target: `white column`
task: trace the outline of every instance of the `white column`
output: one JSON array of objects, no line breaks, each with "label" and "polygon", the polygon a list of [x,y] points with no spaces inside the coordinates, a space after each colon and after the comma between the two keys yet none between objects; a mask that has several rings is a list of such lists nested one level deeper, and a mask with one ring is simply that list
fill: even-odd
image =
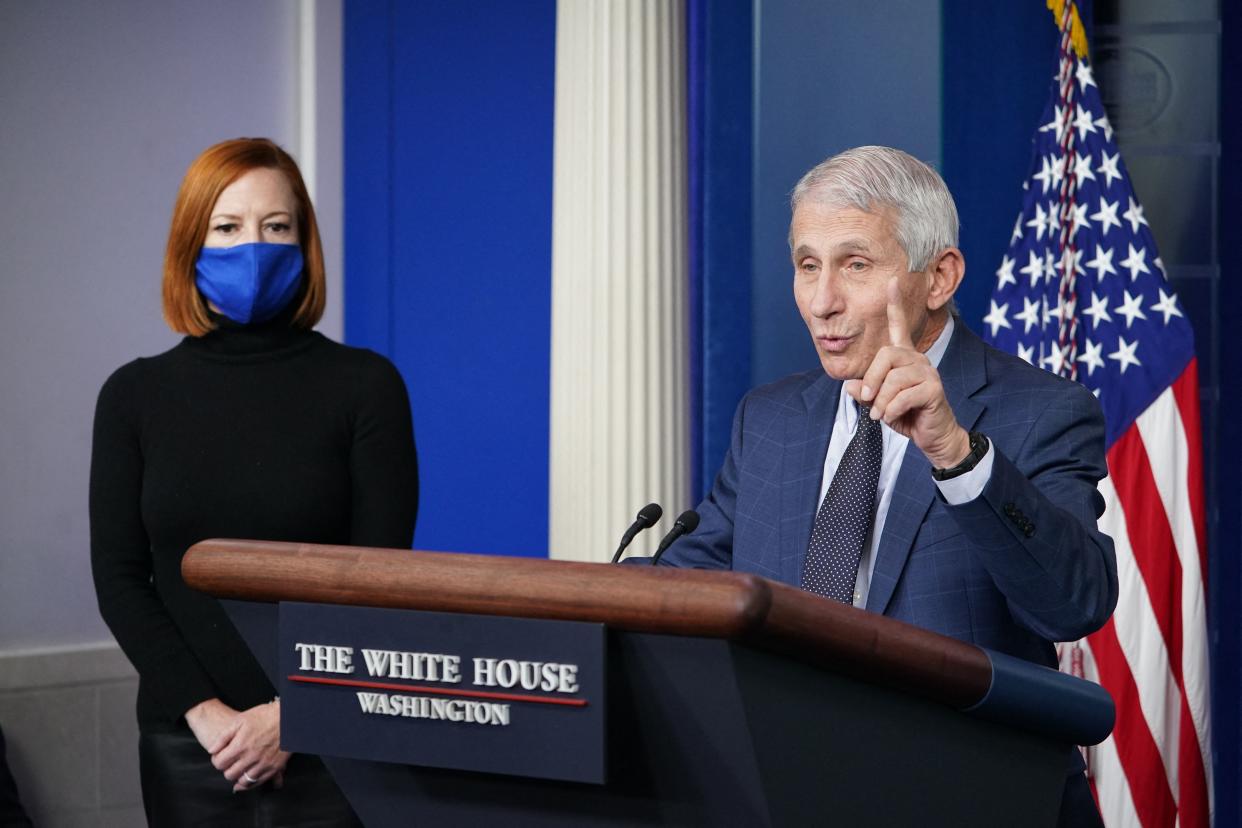
[{"label": "white column", "polygon": [[550,461],[550,550],[553,558],[608,561],[621,534],[645,503],[659,501],[667,515],[632,548],[649,553],[680,511],[689,507],[687,264],[684,6],[682,0],[559,0],[557,25],[555,113]]},{"label": "white column", "polygon": [[343,15],[342,0],[297,0],[295,25],[296,143],[287,147],[295,156],[315,209],[322,242],[327,283],[327,304],[317,330],[333,339],[344,341],[343,167]]}]

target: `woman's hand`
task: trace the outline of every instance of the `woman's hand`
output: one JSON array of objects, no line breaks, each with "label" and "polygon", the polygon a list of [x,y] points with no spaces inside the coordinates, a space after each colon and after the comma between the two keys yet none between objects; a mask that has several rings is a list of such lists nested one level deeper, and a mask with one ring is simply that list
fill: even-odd
[{"label": "woman's hand", "polygon": [[185,713],[186,722],[204,750],[210,753],[211,749],[232,726],[234,718],[238,715],[237,711],[216,698],[212,698],[196,705]]},{"label": "woman's hand", "polygon": [[222,771],[227,779],[234,783],[234,792],[250,789],[271,780],[278,786],[283,783],[283,771],[291,754],[279,749],[279,725],[280,707],[279,700],[236,713],[228,726],[208,749],[212,756],[213,766]]}]

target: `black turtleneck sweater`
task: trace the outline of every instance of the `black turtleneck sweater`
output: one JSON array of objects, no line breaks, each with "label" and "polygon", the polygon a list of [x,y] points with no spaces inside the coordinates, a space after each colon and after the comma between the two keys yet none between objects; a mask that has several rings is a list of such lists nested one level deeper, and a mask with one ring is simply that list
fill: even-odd
[{"label": "black turtleneck sweater", "polygon": [[408,397],[402,379],[390,361],[374,353],[337,344],[319,334],[291,328],[282,320],[263,326],[238,326],[227,323],[202,338],[190,337],[160,356],[138,359],[118,369],[102,387],[96,409],[90,482],[91,560],[101,614],[139,674],[138,716],[141,727],[175,723],[194,705],[215,696],[238,710],[271,700],[274,690],[215,599],[186,587],[179,569],[186,548],[207,538],[238,538],[408,548],[412,542],[418,495],[417,470]]}]

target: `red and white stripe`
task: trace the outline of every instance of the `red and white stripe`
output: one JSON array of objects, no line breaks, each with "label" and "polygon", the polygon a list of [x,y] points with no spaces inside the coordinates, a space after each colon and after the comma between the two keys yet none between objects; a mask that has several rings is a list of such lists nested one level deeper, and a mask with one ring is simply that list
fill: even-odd
[{"label": "red and white stripe", "polygon": [[1210,826],[1212,794],[1208,660],[1205,597],[1205,550],[1202,469],[1196,362],[1192,360],[1181,376],[1148,407],[1108,451],[1109,478],[1099,485],[1107,505],[1099,527],[1116,542],[1120,601],[1111,621],[1085,641],[1084,674],[1110,691],[1117,706],[1117,724],[1111,737],[1089,753],[1092,781],[1107,826]]}]

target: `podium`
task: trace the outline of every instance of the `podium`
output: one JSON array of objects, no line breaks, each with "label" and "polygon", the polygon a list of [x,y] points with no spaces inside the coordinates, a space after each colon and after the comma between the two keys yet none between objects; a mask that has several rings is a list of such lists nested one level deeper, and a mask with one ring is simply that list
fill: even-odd
[{"label": "podium", "polygon": [[[736,573],[258,541],[210,540],[190,548],[181,567],[188,585],[217,596],[282,695],[282,745],[298,751],[309,738],[368,828],[416,825],[864,825],[1054,826],[1073,745],[1099,743],[1113,728],[1113,702],[1097,685],[754,576]],[[529,693],[515,686],[520,670],[496,671],[497,660],[473,658],[473,688],[466,685],[472,659],[408,651],[398,680],[395,640],[408,635],[421,646],[466,629],[465,651],[485,640],[493,652],[540,653],[563,631],[597,649],[602,668],[531,667]],[[471,715],[463,698],[512,700],[512,723],[480,706]],[[557,705],[590,709],[580,714],[550,709]],[[338,646],[361,635],[359,648]]]}]

